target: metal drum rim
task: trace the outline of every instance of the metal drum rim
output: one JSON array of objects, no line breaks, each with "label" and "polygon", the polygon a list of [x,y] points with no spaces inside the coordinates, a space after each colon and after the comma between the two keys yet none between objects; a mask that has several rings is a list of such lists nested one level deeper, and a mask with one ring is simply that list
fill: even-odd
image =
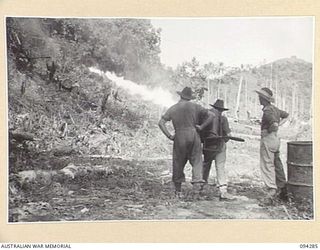
[{"label": "metal drum rim", "polygon": [[286,143],[289,145],[295,145],[304,146],[308,146],[312,145],[313,141],[291,141]]},{"label": "metal drum rim", "polygon": [[287,184],[290,186],[297,186],[301,187],[299,186],[306,187],[312,187],[312,189],[314,185],[312,184],[314,183],[308,184],[310,183],[296,182],[292,181],[288,181]]},{"label": "metal drum rim", "polygon": [[311,164],[307,163],[299,163],[295,162],[287,161],[287,165],[289,165],[299,167],[308,167],[313,168],[313,162],[309,163]]}]

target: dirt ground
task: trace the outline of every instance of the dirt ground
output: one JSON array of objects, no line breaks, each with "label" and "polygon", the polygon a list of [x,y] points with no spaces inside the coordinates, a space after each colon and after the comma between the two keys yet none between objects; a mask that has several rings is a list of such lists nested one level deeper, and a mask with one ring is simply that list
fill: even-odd
[{"label": "dirt ground", "polygon": [[[9,222],[63,221],[93,221],[116,220],[141,220],[230,219],[254,219],[277,220],[300,219],[312,219],[310,214],[305,211],[300,211],[290,203],[276,202],[271,206],[259,206],[259,200],[263,195],[263,186],[259,178],[258,157],[251,157],[256,154],[258,149],[254,143],[258,143],[258,140],[248,140],[244,148],[235,142],[230,142],[228,146],[228,161],[227,168],[229,179],[229,192],[236,196],[236,201],[219,201],[218,191],[215,185],[214,167],[208,184],[196,200],[192,195],[192,186],[190,182],[191,166],[187,165],[185,170],[187,180],[183,187],[184,198],[179,199],[174,196],[174,191],[171,180],[171,158],[139,160],[92,156],[88,157],[75,156],[46,158],[46,162],[42,161],[43,165],[38,165],[37,170],[33,169],[21,171],[15,175],[20,181],[11,178],[9,192]],[[252,148],[251,156],[241,150],[247,147],[250,151],[250,144]]]},{"label": "dirt ground", "polygon": [[[10,160],[10,166],[16,166],[10,170],[9,183],[9,222],[63,221],[93,221],[116,220],[151,220],[220,219],[253,219],[276,220],[306,220],[313,219],[313,201],[298,203],[291,199],[287,202],[276,200],[272,205],[261,205],[260,199],[264,197],[264,186],[260,178],[259,161],[259,127],[245,128],[241,124],[241,129],[237,129],[237,124],[232,124],[234,135],[246,139],[243,143],[232,141],[227,142],[227,157],[226,168],[229,184],[228,189],[237,199],[233,201],[220,201],[218,190],[215,184],[215,167],[212,166],[208,184],[198,198],[192,196],[191,174],[191,167],[188,163],[185,168],[186,182],[183,186],[184,197],[179,199],[174,196],[174,190],[171,180],[171,153],[172,143],[163,136],[157,128],[155,137],[160,139],[157,144],[146,137],[152,147],[146,147],[133,157],[127,156],[86,155],[72,154],[65,156],[45,152],[27,156],[20,156],[16,151],[17,158]],[[281,140],[281,158],[286,172],[287,141],[291,138],[286,138]],[[161,150],[155,151],[157,145]]]},{"label": "dirt ground", "polygon": [[[79,221],[116,220],[148,220],[177,219],[263,219],[286,218],[284,211],[279,208],[279,212],[276,217],[267,208],[263,208],[258,205],[259,190],[246,183],[233,183],[230,187],[230,192],[238,196],[237,201],[227,202],[219,201],[217,190],[214,185],[208,185],[198,200],[194,200],[192,196],[188,197],[192,189],[189,179],[182,189],[187,197],[180,199],[174,198],[171,180],[171,175],[169,170],[170,160],[127,161],[118,159],[107,159],[110,168],[109,173],[98,176],[92,176],[88,175],[74,178],[57,180],[53,181],[46,187],[37,188],[36,183],[32,183],[28,186],[23,187],[23,199],[16,200],[20,208],[11,208],[10,221]],[[82,164],[86,161],[92,164],[101,164],[104,159],[82,159]]]}]

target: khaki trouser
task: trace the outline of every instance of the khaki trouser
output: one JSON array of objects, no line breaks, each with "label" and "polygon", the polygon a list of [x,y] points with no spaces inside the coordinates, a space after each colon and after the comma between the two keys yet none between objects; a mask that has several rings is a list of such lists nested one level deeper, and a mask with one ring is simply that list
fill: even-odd
[{"label": "khaki trouser", "polygon": [[188,160],[192,166],[192,183],[200,183],[204,182],[202,178],[202,152],[200,136],[194,128],[189,128],[187,129],[179,130],[175,131],[175,135],[173,149],[173,176],[172,178],[173,182],[178,183],[185,182],[184,168]]},{"label": "khaki trouser", "polygon": [[226,143],[223,142],[222,148],[217,152],[213,152],[204,150],[204,154],[203,173],[203,178],[207,183],[212,163],[213,160],[215,160],[215,164],[217,179],[217,186],[221,189],[226,190],[227,184],[227,180],[225,168],[226,158]]},{"label": "khaki trouser", "polygon": [[282,161],[281,163],[279,148],[280,150],[280,140],[278,137],[276,132],[269,133],[264,129],[261,134],[260,153],[260,163],[261,175],[262,179],[267,187],[270,188],[275,189],[284,187],[286,184],[286,180],[283,168]]}]

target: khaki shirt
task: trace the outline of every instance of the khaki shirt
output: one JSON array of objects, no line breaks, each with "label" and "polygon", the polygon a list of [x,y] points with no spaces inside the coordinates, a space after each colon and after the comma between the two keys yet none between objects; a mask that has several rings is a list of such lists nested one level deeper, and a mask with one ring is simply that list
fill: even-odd
[{"label": "khaki shirt", "polygon": [[207,115],[207,111],[205,108],[198,104],[188,101],[184,100],[180,100],[178,103],[169,108],[166,112],[162,117],[165,121],[172,121],[175,131],[189,129],[195,129],[195,126],[200,124],[200,117],[206,115]]},{"label": "khaki shirt", "polygon": [[[214,117],[213,122],[208,125],[201,133],[201,138],[203,142],[206,137],[215,136],[224,136],[228,135],[231,131],[230,127],[229,126],[228,119],[224,115],[220,115],[220,113],[214,108],[207,110],[214,114]],[[205,117],[201,118],[204,119],[205,119]]]},{"label": "khaki shirt", "polygon": [[214,108],[208,110],[213,113],[215,117],[214,118],[212,123],[207,126],[201,134],[201,138],[204,143],[204,153],[207,149],[211,150],[208,152],[211,154],[214,152],[218,153],[221,152],[226,149],[225,144],[227,140],[223,139],[222,138],[208,141],[205,140],[205,138],[213,136],[227,136],[231,131],[228,121],[227,117],[221,115],[219,111]]},{"label": "khaki shirt", "polygon": [[263,110],[263,114],[261,122],[261,130],[268,130],[273,123],[279,123],[281,119],[287,118],[289,115],[288,113],[282,110],[271,104],[266,106],[261,110]]}]

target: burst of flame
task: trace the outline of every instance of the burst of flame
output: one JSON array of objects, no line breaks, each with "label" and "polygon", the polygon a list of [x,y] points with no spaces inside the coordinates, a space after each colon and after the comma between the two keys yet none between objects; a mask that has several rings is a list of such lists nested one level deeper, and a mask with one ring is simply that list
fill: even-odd
[{"label": "burst of flame", "polygon": [[153,102],[153,103],[164,107],[168,107],[172,106],[175,102],[173,97],[171,93],[168,91],[160,87],[157,87],[153,89],[151,89],[144,85],[140,85],[134,82],[129,80],[125,80],[123,77],[119,77],[117,76],[113,73],[100,71],[99,69],[92,67],[88,68],[91,72],[96,73],[102,76],[105,76],[114,82],[118,86],[126,90],[132,95],[139,95],[144,100]]}]

